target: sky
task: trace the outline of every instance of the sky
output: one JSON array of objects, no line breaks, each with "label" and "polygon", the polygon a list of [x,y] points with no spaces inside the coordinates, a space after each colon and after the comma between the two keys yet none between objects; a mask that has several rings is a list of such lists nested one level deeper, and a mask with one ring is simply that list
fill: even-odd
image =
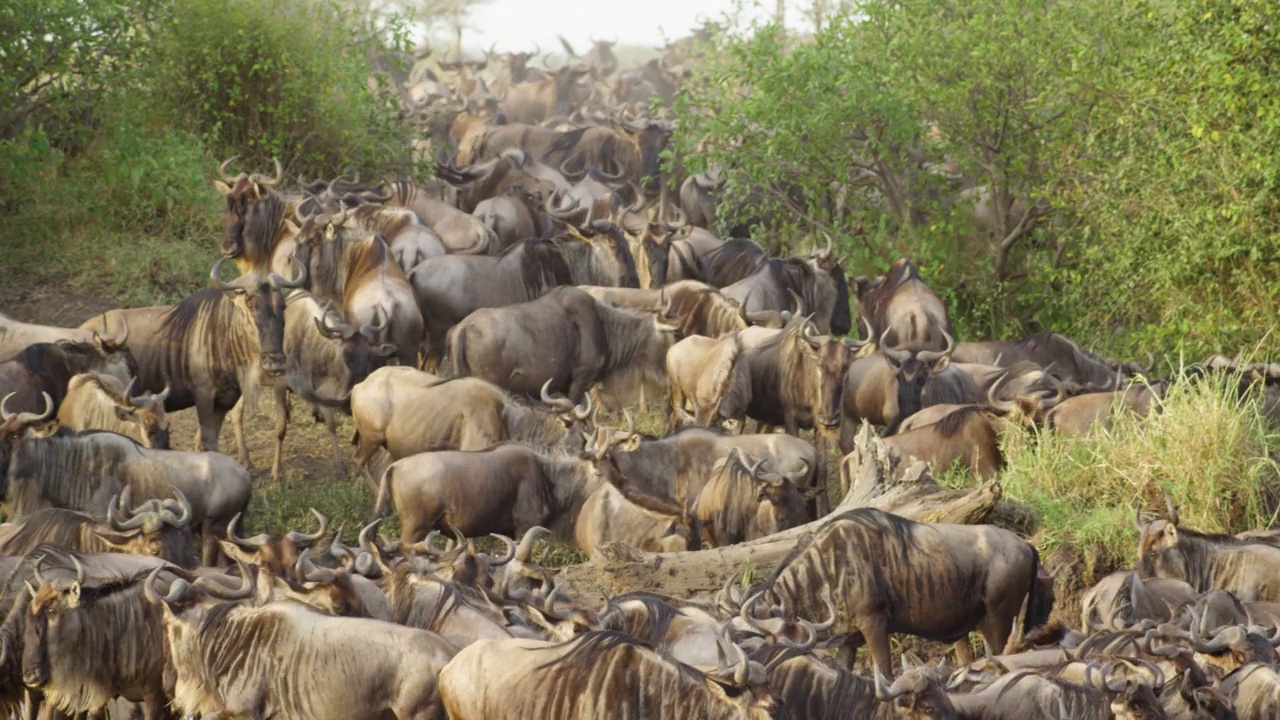
[{"label": "sky", "polygon": [[[735,0],[491,0],[472,12],[464,40],[465,46],[487,48],[496,41],[498,51],[532,50],[538,44],[543,53],[560,50],[557,34],[563,35],[580,55],[590,49],[590,38],[609,39],[617,37],[623,45],[661,46],[665,38],[676,39],[686,36],[705,19],[717,19],[735,6]],[[763,0],[771,10],[775,0]],[[765,17],[765,11],[757,9],[752,12]]]}]

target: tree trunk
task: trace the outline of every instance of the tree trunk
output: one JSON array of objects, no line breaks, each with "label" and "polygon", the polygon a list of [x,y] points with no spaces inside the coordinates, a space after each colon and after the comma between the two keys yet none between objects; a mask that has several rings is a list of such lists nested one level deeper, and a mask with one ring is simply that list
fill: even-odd
[{"label": "tree trunk", "polygon": [[646,590],[694,600],[710,600],[730,578],[749,571],[762,578],[772,572],[796,545],[824,526],[832,518],[847,511],[865,507],[877,508],[920,522],[975,524],[985,522],[1001,497],[1001,488],[995,480],[975,488],[960,490],[945,489],[936,484],[924,463],[917,461],[903,472],[896,472],[897,461],[865,422],[855,442],[856,464],[850,464],[850,490],[830,515],[802,526],[742,544],[694,552],[648,553],[617,542],[595,548],[587,562],[563,568],[556,579],[570,596],[583,603],[599,603],[615,595],[634,590]]}]

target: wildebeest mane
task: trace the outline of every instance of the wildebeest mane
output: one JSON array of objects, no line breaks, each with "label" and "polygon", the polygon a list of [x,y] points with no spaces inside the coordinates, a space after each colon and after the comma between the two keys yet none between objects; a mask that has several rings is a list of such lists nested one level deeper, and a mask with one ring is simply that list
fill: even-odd
[{"label": "wildebeest mane", "polygon": [[[29,373],[41,379],[40,389],[49,392],[55,407],[60,406],[65,397],[70,380],[77,374],[90,370],[91,363],[104,355],[93,343],[62,340],[55,343],[38,343],[29,345],[8,361],[19,365]],[[125,351],[128,370],[132,376],[138,375],[138,365],[132,353]]]},{"label": "wildebeest mane", "polygon": [[70,549],[81,550],[81,528],[86,524],[92,522],[93,518],[85,513],[59,508],[46,508],[33,513],[21,521],[16,531],[0,544],[0,555],[14,556],[26,554],[43,543]]},{"label": "wildebeest mane", "polygon": [[[648,643],[657,645],[655,639],[663,637],[669,629],[672,622],[679,614],[678,610],[654,594],[641,591],[635,591],[610,598],[608,610],[600,617],[600,629],[621,632]],[[637,602],[643,605],[644,611],[643,617],[637,617],[635,613],[621,611],[620,605],[625,602]]]},{"label": "wildebeest mane", "polygon": [[557,133],[553,140],[549,143],[545,154],[549,156],[553,154],[560,153],[566,157],[576,149],[588,127],[584,126],[576,129]]},{"label": "wildebeest mane", "polygon": [[601,372],[601,380],[605,379],[609,374],[626,369],[632,364],[637,355],[641,354],[653,333],[653,316],[648,313],[610,305],[593,299],[598,317],[607,339],[607,357]]},{"label": "wildebeest mane", "polygon": [[970,418],[981,413],[982,409],[977,406],[965,406],[956,409],[939,420],[935,425],[937,434],[943,438],[951,438],[961,431]]},{"label": "wildebeest mane", "polygon": [[[562,683],[573,682],[574,676],[573,669],[589,669],[607,663],[609,654],[620,648],[635,648],[642,651],[648,650],[658,654],[679,670],[680,674],[691,681],[700,683],[704,681],[704,676],[693,668],[671,658],[644,641],[624,633],[612,630],[599,630],[584,634],[574,639],[545,649],[552,650],[564,647],[572,643],[577,643],[575,647],[566,654],[537,667],[537,669],[568,670],[564,675],[555,672],[549,680],[553,688]],[[551,694],[567,691],[567,687],[552,689]]]},{"label": "wildebeest mane", "polygon": [[573,284],[573,276],[568,265],[556,244],[551,241],[533,238],[519,241],[507,249],[501,257],[511,257],[519,253],[521,281],[532,297],[537,297],[558,286]]},{"label": "wildebeest mane", "polygon": [[[831,659],[814,657],[808,651],[790,648],[782,645],[768,644],[760,647],[749,655],[750,659],[761,664],[771,678],[789,661],[800,658],[836,669],[836,682],[829,686],[823,685],[821,694],[814,692],[820,688],[809,687],[797,688],[804,690],[811,703],[819,703],[827,717],[866,717],[871,710],[881,704],[874,694],[874,685],[836,665]],[[808,708],[799,708],[788,705],[787,709],[794,717],[796,713],[802,714],[806,709],[812,712],[816,710],[811,704]],[[777,693],[777,687],[771,682],[771,688]]]},{"label": "wildebeest mane", "polygon": [[[218,313],[229,313],[231,309],[231,302],[222,291],[215,288],[202,288],[181,301],[166,314],[162,320],[159,332],[160,336],[174,343],[185,343],[196,328],[201,326],[205,337],[198,339],[203,343],[214,343],[218,337],[214,319]],[[199,324],[200,317],[207,317],[208,321]]]}]

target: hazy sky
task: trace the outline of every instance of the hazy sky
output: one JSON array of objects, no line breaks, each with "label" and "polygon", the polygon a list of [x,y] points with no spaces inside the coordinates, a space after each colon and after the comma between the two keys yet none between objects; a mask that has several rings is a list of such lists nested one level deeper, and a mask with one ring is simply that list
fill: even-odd
[{"label": "hazy sky", "polygon": [[[675,39],[685,36],[704,19],[716,19],[735,6],[735,0],[491,0],[472,13],[464,40],[465,46],[487,48],[496,41],[499,51],[532,50],[535,43],[545,52],[561,49],[555,35],[562,34],[578,53],[585,53],[590,47],[589,38],[608,39],[618,38],[622,44],[660,46],[664,38]],[[775,0],[766,0],[768,7],[773,9]]]}]

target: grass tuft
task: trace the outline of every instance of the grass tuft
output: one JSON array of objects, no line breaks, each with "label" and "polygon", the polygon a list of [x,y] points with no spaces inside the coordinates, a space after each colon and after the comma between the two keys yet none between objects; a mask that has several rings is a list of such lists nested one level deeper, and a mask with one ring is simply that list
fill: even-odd
[{"label": "grass tuft", "polygon": [[1049,431],[1033,434],[1009,433],[1003,443],[1007,466],[1001,478],[1006,497],[1029,505],[1039,518],[1039,530],[1033,540],[1045,555],[1066,545],[1077,551],[1091,568],[1107,569],[1132,566],[1138,535],[1134,522],[1134,510],[1165,514],[1164,492],[1172,499],[1185,526],[1208,532],[1234,532],[1271,526],[1280,503],[1280,469],[1275,460],[1278,442],[1258,397],[1237,398],[1233,380],[1214,380],[1173,385],[1155,414],[1144,419],[1121,414],[1109,429],[1098,428],[1086,438],[1066,438]]}]

